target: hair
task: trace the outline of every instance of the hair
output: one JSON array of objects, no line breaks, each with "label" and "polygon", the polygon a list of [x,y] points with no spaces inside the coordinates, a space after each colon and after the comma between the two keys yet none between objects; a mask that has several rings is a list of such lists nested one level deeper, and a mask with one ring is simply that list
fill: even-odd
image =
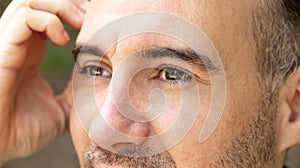
[{"label": "hair", "polygon": [[256,41],[258,52],[256,60],[257,61],[258,77],[262,89],[267,97],[272,97],[277,93],[278,89],[292,72],[299,66],[300,60],[299,46],[300,36],[300,0],[275,0],[271,1],[267,0],[262,0],[262,5],[255,13],[253,18],[254,28],[254,37]]},{"label": "hair", "polygon": [[[264,162],[272,162],[274,153],[272,154],[271,150],[273,150],[275,137],[270,133],[274,132],[274,123],[268,122],[263,122],[269,120],[274,122],[278,113],[273,112],[277,110],[278,102],[278,93],[281,86],[286,80],[289,75],[295,71],[300,64],[300,2],[299,0],[261,0],[261,5],[254,13],[253,21],[254,37],[257,47],[258,53],[256,57],[257,64],[258,78],[262,91],[262,107],[266,109],[260,110],[258,119],[253,126],[262,126],[258,123],[263,123],[267,133],[266,136],[273,137],[267,142],[258,142],[266,146],[261,148],[269,151],[267,156],[265,151],[262,156]],[[272,130],[268,131],[267,127]],[[268,123],[268,125],[264,124]]]},{"label": "hair", "polygon": [[259,82],[262,89],[261,107],[258,111],[257,116],[251,121],[248,124],[241,135],[233,140],[229,145],[225,145],[225,154],[221,156],[218,163],[214,163],[209,167],[275,167],[275,158],[274,147],[276,146],[275,127],[276,113],[273,113],[277,110],[278,102],[278,92],[279,88],[290,74],[299,66],[300,60],[299,46],[300,34],[299,29],[300,27],[299,0],[261,0],[261,6],[255,11],[253,19],[254,37],[255,38],[258,52],[256,59],[257,63],[258,77]]}]

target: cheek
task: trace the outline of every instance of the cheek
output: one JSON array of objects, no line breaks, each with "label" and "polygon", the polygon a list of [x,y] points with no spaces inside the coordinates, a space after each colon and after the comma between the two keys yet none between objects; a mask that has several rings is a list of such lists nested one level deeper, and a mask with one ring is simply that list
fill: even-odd
[{"label": "cheek", "polygon": [[80,161],[82,164],[82,156],[90,140],[89,139],[86,133],[83,128],[82,128],[79,120],[77,115],[76,114],[74,108],[71,110],[70,117],[70,129],[72,138],[74,145],[75,148]]},{"label": "cheek", "polygon": [[[172,126],[176,125],[180,125],[182,127],[176,131],[183,131],[181,128],[189,128],[184,134],[186,136],[182,136],[180,143],[185,140],[188,139],[187,141],[194,141],[191,143],[196,143],[198,140],[199,134],[210,106],[210,89],[206,87],[205,91],[199,91],[199,95],[203,98],[197,100],[198,105],[196,108],[192,106],[182,105],[186,102],[194,102],[195,105],[195,100],[191,100],[191,97],[182,97],[182,94],[179,92],[174,92],[171,94],[167,94],[167,99],[163,113],[155,120],[150,123],[154,129],[156,134],[162,133],[169,130]],[[186,99],[184,101],[181,99]],[[177,134],[179,132],[174,132]]]},{"label": "cheek", "polygon": [[188,114],[187,110],[189,110],[190,109],[185,109],[182,104],[183,104],[181,95],[179,90],[171,91],[164,90],[164,100],[160,100],[166,102],[163,106],[163,108],[159,108],[160,112],[155,111],[155,113],[159,114],[158,117],[154,120],[150,122],[155,134],[160,134],[166,131],[169,131],[174,126],[179,124],[181,125],[186,123],[180,123],[186,121],[183,117],[187,117],[180,114],[186,115],[184,113]]},{"label": "cheek", "polygon": [[[211,103],[210,86],[199,86],[199,96],[200,94],[199,105],[197,110],[197,114],[195,118],[193,123],[190,123],[190,129],[186,133],[184,137],[173,147],[169,151],[169,152],[178,165],[185,167],[187,166],[187,161],[190,165],[188,165],[192,167],[200,160],[209,160],[215,157],[215,153],[211,153],[208,151],[212,151],[214,147],[216,152],[219,145],[218,145],[214,139],[210,137],[209,139],[202,143],[199,142],[200,133],[204,125],[208,114],[211,107]],[[172,111],[177,111],[177,116],[175,112],[170,118],[171,111],[167,112],[165,116],[165,120],[170,121],[167,123],[174,123],[176,120],[182,107],[174,105],[170,107],[178,107]],[[183,109],[184,114],[186,111],[191,109]],[[186,124],[185,122],[181,124]]]}]

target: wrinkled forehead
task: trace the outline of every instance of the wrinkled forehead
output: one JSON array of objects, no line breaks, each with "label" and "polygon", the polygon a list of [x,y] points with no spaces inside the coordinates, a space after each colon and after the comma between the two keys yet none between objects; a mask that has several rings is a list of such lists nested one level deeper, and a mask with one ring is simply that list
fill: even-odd
[{"label": "wrinkled forehead", "polygon": [[[238,1],[226,0],[221,1],[217,0],[138,0],[116,0],[112,1],[106,0],[91,0],[89,7],[87,11],[81,31],[77,39],[77,43],[84,43],[90,39],[95,33],[106,25],[124,16],[140,13],[153,12],[165,13],[181,17],[189,21],[198,27],[202,31],[206,33],[217,46],[219,42],[225,48],[229,48],[223,44],[225,43],[229,43],[223,40],[235,37],[241,37],[246,36],[251,32],[250,27],[251,23],[252,12],[255,8],[257,1],[253,0]],[[155,26],[162,27],[168,22],[172,22],[159,17],[154,18],[146,24],[151,24],[155,22]],[[142,22],[136,24],[132,23],[131,27],[134,27]]]},{"label": "wrinkled forehead", "polygon": [[[152,0],[119,0],[115,1],[99,0],[93,0],[90,4],[86,14],[82,28],[78,39],[81,41],[85,41],[101,28],[111,22],[121,17],[133,14],[151,12],[155,12],[172,14],[181,17],[191,20],[196,15],[195,10],[196,2],[194,1],[165,0],[154,1]],[[156,26],[163,26],[166,22],[165,18],[155,17],[155,19],[152,19]],[[148,23],[151,24],[151,22]]]}]

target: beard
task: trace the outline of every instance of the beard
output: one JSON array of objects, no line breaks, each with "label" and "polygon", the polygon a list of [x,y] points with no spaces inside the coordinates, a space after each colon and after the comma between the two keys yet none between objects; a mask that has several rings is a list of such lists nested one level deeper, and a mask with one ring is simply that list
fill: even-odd
[{"label": "beard", "polygon": [[131,167],[134,168],[149,168],[147,167],[160,168],[162,167],[167,168],[175,168],[176,166],[175,162],[173,161],[171,156],[166,152],[161,153],[146,157],[136,157],[140,155],[139,154],[139,153],[144,152],[148,153],[153,149],[150,149],[152,148],[144,149],[144,151],[140,151],[140,149],[128,149],[123,150],[118,153],[114,153],[104,149],[96,145],[95,143],[91,142],[88,146],[84,155],[84,159],[85,163],[84,168],[100,168],[100,164],[111,166]]},{"label": "beard", "polygon": [[[257,110],[256,115],[252,118],[244,125],[243,132],[224,145],[224,148],[217,159],[204,163],[199,162],[199,164],[194,167],[203,167],[207,168],[226,167],[231,168],[235,167],[240,168],[257,167],[264,168],[274,167],[275,163],[275,151],[274,151],[276,143],[275,130],[275,125],[277,105],[277,100],[274,99],[275,96],[263,98],[259,110]],[[135,155],[139,152],[132,149],[123,151],[123,154],[114,153],[104,149],[91,142],[87,147],[83,157],[85,168],[98,168],[102,164],[110,166],[114,166],[138,168],[158,168],[162,167],[167,168],[172,168],[176,167],[176,163],[168,152],[165,152],[147,157],[135,157],[128,156],[128,153]],[[148,151],[152,149],[144,149]],[[122,155],[126,152],[126,156]]]},{"label": "beard", "polygon": [[247,168],[251,167],[268,168],[275,167],[275,151],[276,143],[275,126],[277,107],[277,100],[275,96],[270,98],[265,98],[261,103],[260,108],[254,118],[245,125],[243,129],[243,133],[238,136],[225,145],[223,152],[217,160],[208,164],[206,167],[214,168],[219,167],[234,168],[232,167],[241,168]]}]

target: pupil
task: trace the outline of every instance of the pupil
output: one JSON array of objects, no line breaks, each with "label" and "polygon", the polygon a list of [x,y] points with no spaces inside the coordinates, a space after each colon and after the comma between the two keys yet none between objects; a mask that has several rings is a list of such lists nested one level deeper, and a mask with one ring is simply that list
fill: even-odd
[{"label": "pupil", "polygon": [[91,69],[92,73],[91,74],[97,75],[101,75],[102,71],[101,72],[101,68],[97,67],[95,67]]},{"label": "pupil", "polygon": [[176,70],[169,70],[171,71],[166,71],[166,79],[171,80],[180,80],[182,78],[183,74],[183,73]]}]

